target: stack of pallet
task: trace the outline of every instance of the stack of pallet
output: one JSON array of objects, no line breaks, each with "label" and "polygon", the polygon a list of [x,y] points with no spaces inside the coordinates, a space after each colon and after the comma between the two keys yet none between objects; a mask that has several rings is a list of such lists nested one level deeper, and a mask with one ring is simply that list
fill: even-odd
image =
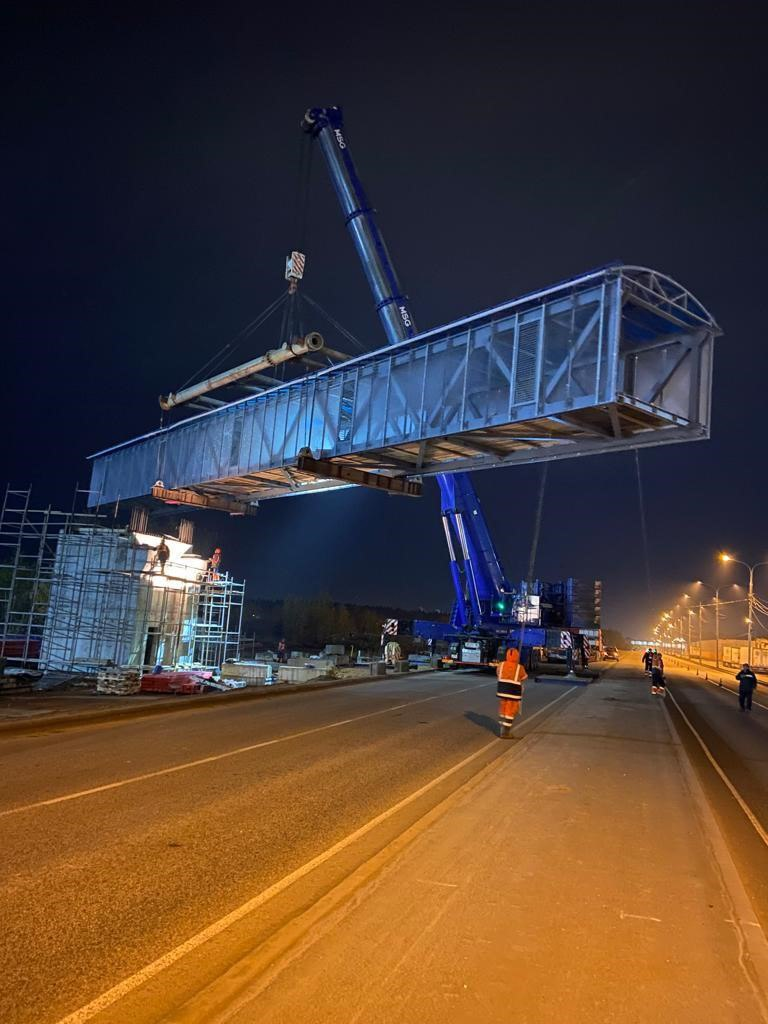
[{"label": "stack of pallet", "polygon": [[101,694],[116,695],[130,695],[139,692],[141,686],[138,668],[121,668],[117,666],[111,666],[100,669],[97,675],[97,692]]}]

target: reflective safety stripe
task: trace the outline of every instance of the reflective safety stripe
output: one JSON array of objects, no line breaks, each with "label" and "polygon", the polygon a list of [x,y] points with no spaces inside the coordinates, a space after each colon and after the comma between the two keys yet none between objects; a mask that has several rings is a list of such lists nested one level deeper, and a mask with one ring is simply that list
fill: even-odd
[{"label": "reflective safety stripe", "polygon": [[[514,664],[514,672],[511,679],[507,676],[512,663],[507,662],[503,662],[499,665],[498,672],[498,679],[506,681],[522,682],[527,676],[519,663],[520,662]],[[522,679],[520,678],[522,674]]]},{"label": "reflective safety stripe", "polygon": [[523,684],[520,682],[513,682],[501,679],[497,682],[497,696],[501,698],[516,699],[522,699],[523,693]]}]

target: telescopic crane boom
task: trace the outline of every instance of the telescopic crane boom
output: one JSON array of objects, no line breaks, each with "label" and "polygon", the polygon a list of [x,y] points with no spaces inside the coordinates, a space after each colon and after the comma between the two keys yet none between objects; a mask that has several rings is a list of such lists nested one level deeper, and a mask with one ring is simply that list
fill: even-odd
[{"label": "telescopic crane boom", "polygon": [[[375,301],[377,311],[389,344],[396,344],[417,335],[415,320],[377,223],[375,210],[369,201],[357,172],[345,134],[341,107],[311,108],[304,116],[300,127],[319,142],[329,170],[331,180]],[[441,494],[441,510],[450,559],[456,598],[451,625],[462,630],[472,631],[510,623],[508,603],[511,590],[485,521],[476,492],[468,474],[459,472],[451,475],[441,474],[437,478]]]}]

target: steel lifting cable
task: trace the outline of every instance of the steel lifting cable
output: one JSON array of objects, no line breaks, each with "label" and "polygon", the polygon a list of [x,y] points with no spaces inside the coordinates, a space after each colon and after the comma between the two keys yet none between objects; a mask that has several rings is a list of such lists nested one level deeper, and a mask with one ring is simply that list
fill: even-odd
[{"label": "steel lifting cable", "polygon": [[364,352],[368,351],[364,345],[347,329],[342,325],[315,300],[310,297],[306,292],[302,292],[301,296],[303,300],[315,309],[337,330],[341,333],[343,337],[350,341],[359,351]]},{"label": "steel lifting cable", "polygon": [[309,204],[312,170],[312,160],[315,146],[311,137],[302,131],[301,135],[299,161],[297,195],[297,238],[299,251],[305,252],[308,232],[308,224]]},{"label": "steel lifting cable", "polygon": [[638,492],[641,532],[643,547],[643,553],[647,588],[649,600],[653,601],[649,551],[646,515],[639,456],[639,451],[635,447],[634,452]]},{"label": "steel lifting cable", "polygon": [[549,462],[543,462],[541,469],[541,473],[537,509],[534,524],[534,529],[529,558],[527,579],[529,591],[532,585],[534,569],[539,541],[543,511],[544,498],[548,472]]},{"label": "steel lifting cable", "polygon": [[[297,172],[295,204],[295,224],[294,229],[298,252],[305,253],[308,225],[309,199],[312,165],[312,157],[314,149],[311,138],[306,133],[301,133],[299,144],[299,154]],[[302,332],[300,294],[293,285],[288,291],[282,319],[280,338],[283,343],[292,341],[297,331]],[[280,379],[285,379],[286,367],[282,364],[275,375]]]},{"label": "steel lifting cable", "polygon": [[[549,463],[543,462],[541,468],[538,498],[528,565],[526,605],[531,595],[533,576],[540,535],[543,513],[544,499],[547,480]],[[519,649],[522,655],[525,633],[526,619],[524,615],[520,631]]]},{"label": "steel lifting cable", "polygon": [[286,292],[281,292],[280,296],[271,303],[252,321],[243,328],[228,342],[224,345],[198,370],[194,373],[180,386],[175,390],[180,391],[194,380],[200,379],[203,374],[219,365],[224,356],[235,348],[244,340],[249,337],[262,326],[265,321],[273,314],[286,299]]}]

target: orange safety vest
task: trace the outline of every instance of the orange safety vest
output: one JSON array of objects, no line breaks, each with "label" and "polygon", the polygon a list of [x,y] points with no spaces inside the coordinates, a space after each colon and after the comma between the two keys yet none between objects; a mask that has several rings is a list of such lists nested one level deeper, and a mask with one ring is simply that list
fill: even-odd
[{"label": "orange safety vest", "polygon": [[527,677],[527,673],[519,661],[519,653],[517,649],[511,648],[507,650],[506,660],[497,667],[497,695],[499,699],[499,718],[502,725],[510,726],[521,709],[523,693],[523,683]]}]

